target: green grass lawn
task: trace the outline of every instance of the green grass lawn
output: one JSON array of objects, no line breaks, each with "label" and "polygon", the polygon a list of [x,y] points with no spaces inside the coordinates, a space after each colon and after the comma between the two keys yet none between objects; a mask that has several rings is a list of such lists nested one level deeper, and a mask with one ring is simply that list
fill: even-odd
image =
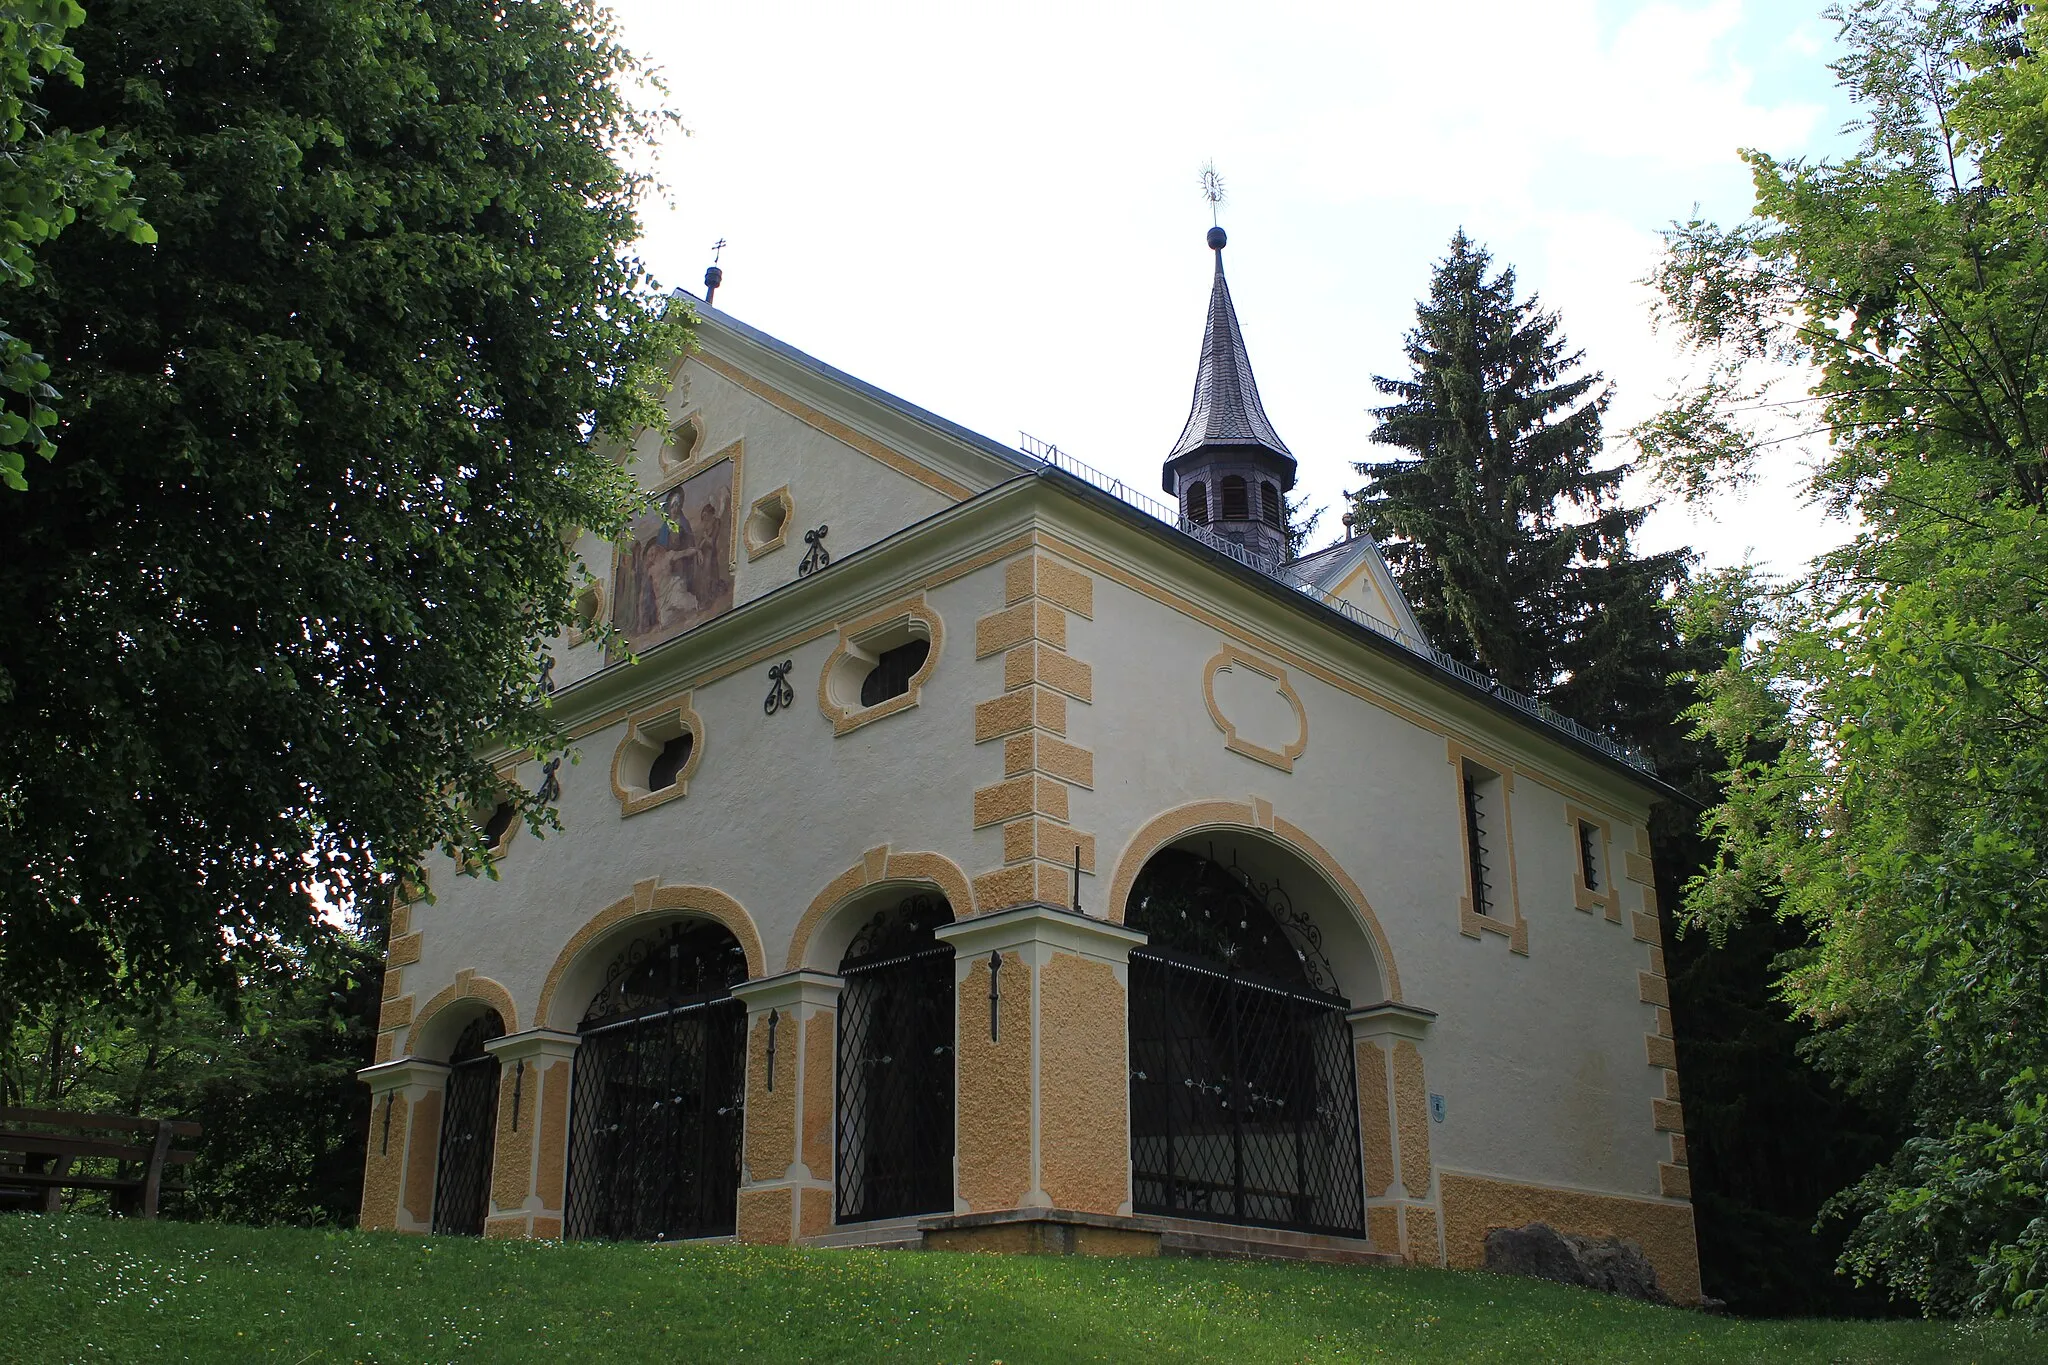
[{"label": "green grass lawn", "polygon": [[110,1220],[101,1216],[0,1215],[0,1358],[9,1362],[144,1361],[322,1362],[905,1361],[1227,1360],[1241,1365],[1285,1361],[1999,1362],[2048,1360],[2048,1338],[2005,1323],[1748,1322],[1652,1307],[1545,1284],[1454,1272],[1182,1260],[1110,1260],[898,1252],[797,1252],[779,1249],[497,1242]]}]

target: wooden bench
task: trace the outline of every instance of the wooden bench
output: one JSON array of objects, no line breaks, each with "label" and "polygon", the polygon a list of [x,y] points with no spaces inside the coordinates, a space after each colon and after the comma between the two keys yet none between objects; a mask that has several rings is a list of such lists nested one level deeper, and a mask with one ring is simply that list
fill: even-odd
[{"label": "wooden bench", "polygon": [[[118,1115],[0,1107],[0,1203],[42,1211],[57,1211],[63,1188],[105,1190],[143,1219],[156,1217],[161,1193],[185,1187],[165,1182],[166,1169],[190,1164],[196,1153],[172,1148],[173,1138],[194,1138],[203,1131],[198,1123]],[[109,1159],[123,1164],[114,1175],[76,1174],[72,1169],[80,1160]]]}]

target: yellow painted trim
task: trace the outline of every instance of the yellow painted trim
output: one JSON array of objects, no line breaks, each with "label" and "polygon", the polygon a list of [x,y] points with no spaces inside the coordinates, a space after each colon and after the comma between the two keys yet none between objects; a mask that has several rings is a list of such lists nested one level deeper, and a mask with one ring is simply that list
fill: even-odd
[{"label": "yellow painted trim", "polygon": [[885,846],[870,853],[831,881],[815,895],[792,935],[784,970],[795,971],[805,966],[804,958],[817,928],[851,898],[871,885],[918,880],[938,887],[960,920],[975,914],[975,903],[970,881],[956,863],[942,854],[921,852],[893,853]]},{"label": "yellow painted trim", "polygon": [[957,501],[973,496],[974,490],[873,439],[747,373],[722,358],[700,351],[694,358],[712,372],[883,465]]},{"label": "yellow painted trim", "polygon": [[478,976],[469,968],[457,972],[455,980],[436,994],[414,1015],[408,1035],[408,1052],[416,1051],[411,1041],[421,1037],[428,1024],[445,1009],[462,1001],[474,1001],[498,1012],[507,1034],[519,1031],[517,1008],[511,995],[503,985],[491,978]]},{"label": "yellow painted trim", "polygon": [[[1571,836],[1574,876],[1574,907],[1584,911],[1601,910],[1608,922],[1621,924],[1621,912],[1611,838],[1612,824],[1610,819],[1572,803],[1567,803],[1565,817]],[[1586,885],[1579,829],[1581,823],[1594,826],[1599,832],[1602,868],[1604,872],[1604,890],[1596,891]]]},{"label": "yellow painted trim", "polygon": [[[1224,735],[1226,749],[1290,774],[1296,761],[1307,748],[1309,736],[1308,720],[1303,702],[1287,678],[1285,667],[1265,661],[1234,645],[1228,644],[1204,666],[1202,685],[1205,702],[1211,719]],[[1280,694],[1294,711],[1299,729],[1298,738],[1281,750],[1270,749],[1242,738],[1220,707],[1215,694],[1215,680],[1222,669],[1240,666],[1276,684]]]},{"label": "yellow painted trim", "polygon": [[1322,873],[1366,933],[1384,977],[1388,1000],[1399,1003],[1402,999],[1398,967],[1384,931],[1363,890],[1321,844],[1296,825],[1276,815],[1266,824],[1259,823],[1259,809],[1253,804],[1210,799],[1173,808],[1153,818],[1134,833],[1119,856],[1105,909],[1110,922],[1122,923],[1131,888],[1144,865],[1155,853],[1189,834],[1206,829],[1248,831],[1267,835],[1314,866]]},{"label": "yellow painted trim", "polygon": [[1525,1183],[1460,1170],[1440,1170],[1438,1177],[1450,1266],[1475,1269],[1483,1265],[1486,1232],[1495,1227],[1517,1227],[1541,1220],[1564,1232],[1593,1237],[1618,1236],[1638,1244],[1656,1269],[1661,1288],[1681,1305],[1700,1301],[1699,1265],[1692,1206],[1675,1198],[1660,1199]]},{"label": "yellow painted trim", "polygon": [[636,884],[631,893],[601,910],[576,931],[560,951],[544,982],[534,1016],[538,1026],[547,1027],[551,1018],[555,995],[563,977],[594,941],[638,920],[655,921],[673,918],[680,911],[710,919],[729,929],[746,953],[749,977],[765,975],[765,954],[757,927],[742,905],[728,894],[709,887],[686,885],[661,886],[652,877]]},{"label": "yellow painted trim", "polygon": [[[610,789],[619,801],[622,819],[687,795],[688,782],[701,765],[706,747],[703,719],[692,708],[693,692],[687,690],[631,714],[626,732],[615,751],[610,770]],[[641,731],[654,722],[670,716],[676,717],[682,730],[693,736],[690,755],[671,786],[655,791],[627,783],[622,774],[628,751],[648,744],[640,738]]]},{"label": "yellow painted trim", "polygon": [[[944,636],[943,621],[928,603],[923,590],[906,599],[880,608],[839,627],[837,644],[825,662],[819,676],[818,702],[821,713],[833,726],[835,737],[919,704],[922,687],[935,671],[941,658]],[[870,707],[843,706],[832,697],[831,683],[835,670],[862,640],[883,627],[913,620],[925,626],[930,646],[926,659],[910,679],[907,691]]]}]

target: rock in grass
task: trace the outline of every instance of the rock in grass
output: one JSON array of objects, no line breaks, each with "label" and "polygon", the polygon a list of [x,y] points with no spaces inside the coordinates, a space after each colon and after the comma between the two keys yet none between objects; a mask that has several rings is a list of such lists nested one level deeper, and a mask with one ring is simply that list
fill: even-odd
[{"label": "rock in grass", "polygon": [[1639,1246],[1616,1237],[1596,1239],[1561,1232],[1540,1221],[1518,1228],[1491,1228],[1485,1242],[1485,1268],[1495,1272],[1537,1278],[1599,1290],[1659,1304],[1671,1302],[1659,1287],[1654,1269]]}]

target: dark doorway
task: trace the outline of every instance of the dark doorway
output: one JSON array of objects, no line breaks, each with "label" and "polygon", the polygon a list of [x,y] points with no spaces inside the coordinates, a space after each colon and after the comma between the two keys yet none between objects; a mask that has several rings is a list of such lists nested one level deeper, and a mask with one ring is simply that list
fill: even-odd
[{"label": "dark doorway", "polygon": [[566,1228],[568,1236],[622,1240],[667,1240],[732,1234],[735,1228],[743,1116],[745,1011],[730,989],[749,975],[744,952],[726,928],[706,920],[679,921],[631,944],[614,962],[578,1029],[583,1040],[574,1060]]},{"label": "dark doorway", "polygon": [[487,1010],[466,1026],[451,1054],[444,1098],[431,1227],[436,1234],[481,1236],[488,1211],[496,1126],[500,1063],[485,1048],[485,1043],[505,1035],[503,1021],[496,1011]]},{"label": "dark doorway", "polygon": [[836,1218],[846,1223],[951,1210],[953,1206],[955,957],[951,945],[935,939],[932,930],[953,920],[944,898],[917,894],[879,912],[856,933],[838,969],[844,980],[838,1019],[838,1056]]},{"label": "dark doorway", "polygon": [[1259,882],[1242,869],[1175,847],[1150,860],[1132,889],[1125,923],[1150,934],[1149,944],[1132,950],[1130,965],[1130,1082],[1134,1208],[1142,1212],[1362,1236],[1364,1211],[1355,1072],[1346,1010],[1312,921],[1297,912],[1281,887]]}]

